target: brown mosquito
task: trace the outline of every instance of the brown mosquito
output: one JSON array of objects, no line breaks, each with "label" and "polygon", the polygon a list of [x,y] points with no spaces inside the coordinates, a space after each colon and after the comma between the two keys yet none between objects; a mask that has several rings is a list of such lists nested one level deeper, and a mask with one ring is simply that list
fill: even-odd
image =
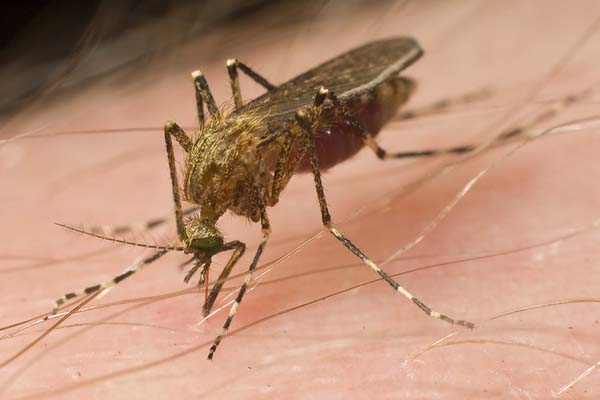
[{"label": "brown mosquito", "polygon": [[[271,233],[267,209],[278,203],[279,197],[295,172],[312,172],[324,228],[391,286],[429,315],[452,324],[473,328],[472,322],[455,319],[433,310],[394,280],[334,226],[328,207],[321,178],[323,171],[353,156],[366,144],[381,159],[405,158],[467,153],[477,146],[460,146],[436,150],[388,152],[377,144],[375,137],[384,125],[395,116],[399,107],[407,102],[416,87],[415,81],[398,75],[422,56],[423,52],[416,40],[409,37],[398,37],[369,43],[340,55],[278,86],[272,84],[249,67],[235,59],[227,60],[227,66],[233,97],[233,111],[225,112],[218,108],[206,80],[200,71],[193,72],[200,129],[194,137],[189,137],[175,122],[166,122],[164,133],[174,201],[177,232],[181,245],[169,246],[146,245],[96,232],[63,225],[79,232],[117,242],[153,248],[157,251],[106,283],[96,285],[68,294],[57,300],[55,310],[69,299],[101,290],[118,283],[171,250],[182,251],[193,255],[193,266],[184,279],[186,283],[200,269],[199,285],[206,282],[212,256],[231,249],[233,253],[207,297],[203,309],[204,315],[208,315],[224,283],[247,247],[237,240],[227,242],[217,227],[218,219],[229,211],[261,224],[262,238],[220,334],[216,338],[207,355],[210,360],[228,330],[250,282]],[[243,102],[239,84],[238,69],[267,90],[265,94],[247,103]],[[420,110],[405,112],[402,118],[410,118],[438,110],[460,101],[471,101],[473,95],[452,101],[442,101]],[[176,140],[186,153],[182,186],[178,181],[172,138]],[[522,129],[514,129],[497,136],[497,141],[517,136]],[[182,210],[182,200],[196,205],[191,211]],[[205,122],[204,104],[211,118]],[[147,225],[152,226],[162,222],[155,220]]]}]

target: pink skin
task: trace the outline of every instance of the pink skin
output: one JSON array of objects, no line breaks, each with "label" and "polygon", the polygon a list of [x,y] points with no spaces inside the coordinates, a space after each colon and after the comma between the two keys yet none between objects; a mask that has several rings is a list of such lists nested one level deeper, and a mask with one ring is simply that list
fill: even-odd
[{"label": "pink skin", "polygon": [[[434,263],[512,250],[510,254],[445,265],[396,277],[399,282],[436,310],[477,323],[471,332],[428,317],[380,281],[277,316],[279,312],[377,278],[327,233],[273,268],[246,297],[233,321],[233,335],[224,339],[212,362],[205,361],[209,346],[225,320],[225,310],[199,326],[203,295],[194,293],[146,304],[117,306],[73,316],[64,325],[87,324],[55,331],[29,352],[0,369],[1,398],[227,398],[416,398],[523,398],[546,399],[600,358],[598,303],[565,304],[489,320],[495,315],[527,306],[565,299],[597,297],[600,280],[598,230],[588,230],[564,241],[519,251],[515,250],[564,236],[574,228],[589,225],[600,215],[599,140],[592,129],[534,141],[505,159],[506,147],[464,163],[406,195],[397,192],[441,162],[380,161],[368,150],[325,174],[324,182],[334,222],[375,261],[385,259],[415,238],[474,175],[498,161],[441,223],[402,259],[384,266],[392,275]],[[368,12],[360,16],[325,17],[288,32],[264,32],[264,40],[248,37],[243,44],[270,43],[227,50],[276,84],[344,49],[374,38],[409,33],[419,39],[427,55],[406,72],[421,84],[411,106],[493,85],[499,90],[490,101],[460,107],[458,111],[413,122],[387,125],[378,138],[387,150],[414,150],[478,140],[507,113],[506,104],[517,104],[582,34],[600,10],[598,2],[590,1],[575,10],[558,2],[540,4],[425,3]],[[61,230],[52,222],[120,224],[170,214],[172,203],[163,138],[159,131],[16,139],[0,148],[3,187],[0,321],[3,325],[46,312],[60,294],[108,279],[146,252],[140,249],[103,242]],[[225,100],[229,92],[223,60],[203,63],[202,48],[219,34],[185,45],[172,58],[158,60],[128,87],[97,84],[77,95],[43,104],[13,118],[2,134],[161,125],[169,118],[184,126],[194,125],[193,94],[189,72],[201,66],[217,99]],[[320,230],[320,218],[310,174],[295,177],[277,205],[270,212],[274,233],[262,261],[276,260]],[[89,305],[185,290],[178,264],[187,259],[181,254],[169,254]],[[591,86],[600,54],[598,47],[588,44],[536,99],[554,99]],[[234,272],[243,273],[259,240],[259,226],[228,216],[220,224],[228,239],[244,240],[250,248]],[[595,371],[562,396],[568,399],[599,398],[600,371]],[[51,325],[47,323],[0,343],[1,360],[8,358]],[[589,100],[566,111],[548,125],[597,113],[597,105]],[[453,345],[428,349],[431,344],[454,331]],[[246,100],[260,91],[242,77],[242,92]],[[155,231],[157,241],[174,233],[173,225]],[[534,116],[539,104],[521,108],[525,115]],[[213,264],[213,278],[226,260],[220,257]]]}]

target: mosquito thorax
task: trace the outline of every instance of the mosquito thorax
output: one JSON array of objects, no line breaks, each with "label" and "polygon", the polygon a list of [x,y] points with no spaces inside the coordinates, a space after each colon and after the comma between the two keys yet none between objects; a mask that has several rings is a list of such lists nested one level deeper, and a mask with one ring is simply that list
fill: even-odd
[{"label": "mosquito thorax", "polygon": [[263,157],[268,158],[266,154],[257,150],[257,142],[267,129],[263,124],[264,114],[258,115],[256,112],[232,115],[225,112],[218,116],[214,116],[205,123],[188,153],[184,168],[183,200],[199,205],[202,210],[202,218],[215,221],[226,212],[230,210],[247,217],[254,221],[258,220],[258,211],[254,205],[256,198],[253,183],[260,179],[259,185],[266,187],[269,183],[268,168],[262,162]]}]

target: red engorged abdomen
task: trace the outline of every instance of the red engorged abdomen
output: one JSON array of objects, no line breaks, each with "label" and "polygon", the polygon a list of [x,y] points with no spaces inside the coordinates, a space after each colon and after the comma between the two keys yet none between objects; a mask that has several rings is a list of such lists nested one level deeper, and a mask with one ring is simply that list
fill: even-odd
[{"label": "red engorged abdomen", "polygon": [[[376,136],[384,125],[396,112],[400,104],[404,103],[412,91],[412,82],[405,78],[396,78],[383,83],[369,94],[360,95],[348,101],[347,106],[353,116],[371,135]],[[348,121],[339,115],[324,118],[327,122],[318,128],[315,136],[317,156],[320,170],[324,171],[350,158],[359,152],[364,145],[363,140],[353,129]],[[306,154],[296,171],[300,172],[308,172],[312,170]]]}]

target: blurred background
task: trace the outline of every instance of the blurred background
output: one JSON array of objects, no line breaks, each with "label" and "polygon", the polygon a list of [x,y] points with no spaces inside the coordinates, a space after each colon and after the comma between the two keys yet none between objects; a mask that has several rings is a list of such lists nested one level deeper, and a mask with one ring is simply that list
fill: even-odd
[{"label": "blurred background", "polygon": [[[253,27],[255,33],[289,29],[320,14],[323,9],[329,7],[347,14],[359,9],[382,7],[387,2],[371,5],[365,1],[311,1],[305,2],[264,0],[182,1],[143,1],[129,0],[116,2],[99,0],[77,3],[61,0],[27,1],[10,5],[3,15],[0,36],[3,86],[5,94],[0,105],[3,114],[13,112],[42,96],[63,94],[102,79],[131,79],[153,59],[172,56],[188,42],[211,33],[214,28],[251,23],[260,19],[260,25]],[[242,37],[233,29],[229,29],[226,35],[211,40],[211,46],[197,56],[199,61],[220,58],[243,43],[245,36],[253,31],[247,29]]]}]

